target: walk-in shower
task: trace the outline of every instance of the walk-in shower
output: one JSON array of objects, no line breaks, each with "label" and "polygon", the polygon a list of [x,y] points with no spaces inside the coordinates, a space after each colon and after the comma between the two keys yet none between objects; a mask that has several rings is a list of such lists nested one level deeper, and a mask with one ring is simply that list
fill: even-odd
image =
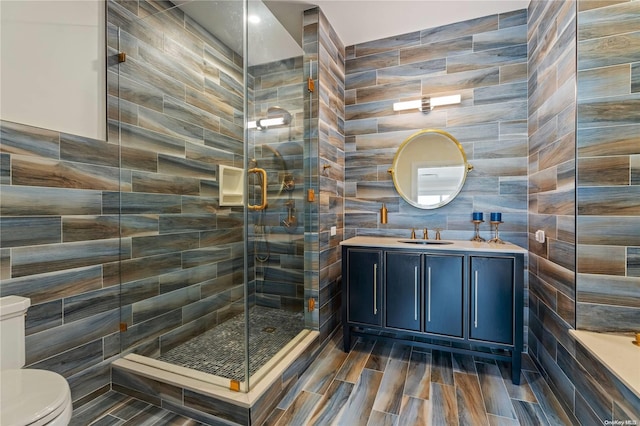
[{"label": "walk-in shower", "polygon": [[[177,5],[143,2],[131,9],[127,3],[108,1],[109,55],[126,52],[126,61],[109,66],[110,136],[117,139],[122,149],[121,215],[161,215],[160,230],[143,237],[133,234],[129,238],[133,247],[153,247],[144,266],[150,272],[130,278],[121,273],[122,288],[139,279],[157,282],[157,289],[138,301],[122,297],[122,316],[129,330],[121,336],[121,353],[132,353],[143,364],[204,379],[233,389],[248,390],[252,379],[311,324],[305,322],[305,284],[304,251],[305,215],[304,119],[305,97],[301,49],[260,1],[181,2]],[[218,174],[220,165],[237,172],[233,179],[242,179],[238,197],[221,205]],[[292,50],[284,56],[282,44],[272,45],[268,40],[274,30],[290,39]],[[258,13],[265,24],[256,29],[245,23],[247,13]],[[143,184],[130,186],[129,176],[139,176]],[[155,210],[136,206],[149,203],[156,206]],[[152,256],[160,256],[156,265]]]}]

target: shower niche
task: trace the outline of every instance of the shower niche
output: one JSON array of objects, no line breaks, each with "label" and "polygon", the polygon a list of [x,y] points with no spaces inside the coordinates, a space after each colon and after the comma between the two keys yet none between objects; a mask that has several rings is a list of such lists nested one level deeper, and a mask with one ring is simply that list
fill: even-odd
[{"label": "shower niche", "polygon": [[240,206],[244,205],[245,199],[245,171],[241,168],[230,166],[220,165],[218,178],[219,182],[219,205],[223,207],[230,206]]}]

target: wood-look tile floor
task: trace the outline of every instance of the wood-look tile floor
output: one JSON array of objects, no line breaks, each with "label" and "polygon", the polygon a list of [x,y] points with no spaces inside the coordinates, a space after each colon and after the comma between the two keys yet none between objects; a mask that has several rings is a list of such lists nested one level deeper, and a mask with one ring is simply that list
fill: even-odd
[{"label": "wood-look tile floor", "polygon": [[323,351],[267,420],[266,425],[312,425],[379,426],[394,425],[401,426],[446,425],[576,425],[580,423],[574,417],[566,414],[529,357],[524,355],[520,386],[512,385],[509,363],[434,350],[415,348],[402,344],[358,339],[348,355],[342,351],[339,339],[334,339]]},{"label": "wood-look tile floor", "polygon": [[69,426],[113,426],[117,425],[138,426],[198,426],[203,424],[192,419],[182,416],[140,400],[114,391],[110,391],[74,410]]},{"label": "wood-look tile floor", "polygon": [[[579,425],[575,417],[566,414],[529,357],[524,355],[521,385],[516,386],[511,383],[509,364],[486,359],[434,350],[415,348],[402,344],[358,339],[349,354],[342,352],[338,336],[327,346],[280,403],[264,424],[269,426],[322,425],[367,426],[452,425]],[[200,423],[115,392],[110,392],[75,411],[71,425],[196,425]]]}]

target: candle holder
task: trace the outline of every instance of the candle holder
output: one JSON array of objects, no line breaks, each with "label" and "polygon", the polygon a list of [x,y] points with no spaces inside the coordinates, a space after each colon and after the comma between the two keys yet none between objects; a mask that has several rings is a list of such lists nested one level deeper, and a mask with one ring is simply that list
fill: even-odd
[{"label": "candle holder", "polygon": [[494,238],[491,239],[487,242],[491,243],[500,244],[505,244],[505,242],[499,238],[499,225],[504,222],[500,221],[490,221],[490,223],[494,229]]},{"label": "candle holder", "polygon": [[481,236],[480,238],[479,229],[480,224],[484,222],[484,220],[473,220],[472,222],[474,223],[475,229],[475,236],[470,240],[472,241],[479,242],[483,242],[487,241],[483,238]]}]

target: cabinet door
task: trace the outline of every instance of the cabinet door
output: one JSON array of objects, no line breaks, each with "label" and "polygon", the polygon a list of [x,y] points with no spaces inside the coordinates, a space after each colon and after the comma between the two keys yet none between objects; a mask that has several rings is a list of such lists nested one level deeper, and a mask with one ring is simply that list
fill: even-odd
[{"label": "cabinet door", "polygon": [[348,270],[347,285],[347,319],[350,322],[380,326],[382,325],[381,304],[381,252],[376,250],[371,250],[349,249],[347,253]]},{"label": "cabinet door", "polygon": [[385,295],[385,326],[388,327],[416,331],[420,331],[421,317],[421,273],[420,263],[421,255],[414,253],[404,253],[386,252]]},{"label": "cabinet door", "polygon": [[470,323],[470,338],[485,341],[507,344],[513,344],[514,296],[514,259],[507,257],[490,257],[472,256],[471,260]]},{"label": "cabinet door", "polygon": [[450,255],[426,255],[424,271],[425,279],[425,331],[432,333],[458,337],[463,337],[464,287],[464,256]]}]

